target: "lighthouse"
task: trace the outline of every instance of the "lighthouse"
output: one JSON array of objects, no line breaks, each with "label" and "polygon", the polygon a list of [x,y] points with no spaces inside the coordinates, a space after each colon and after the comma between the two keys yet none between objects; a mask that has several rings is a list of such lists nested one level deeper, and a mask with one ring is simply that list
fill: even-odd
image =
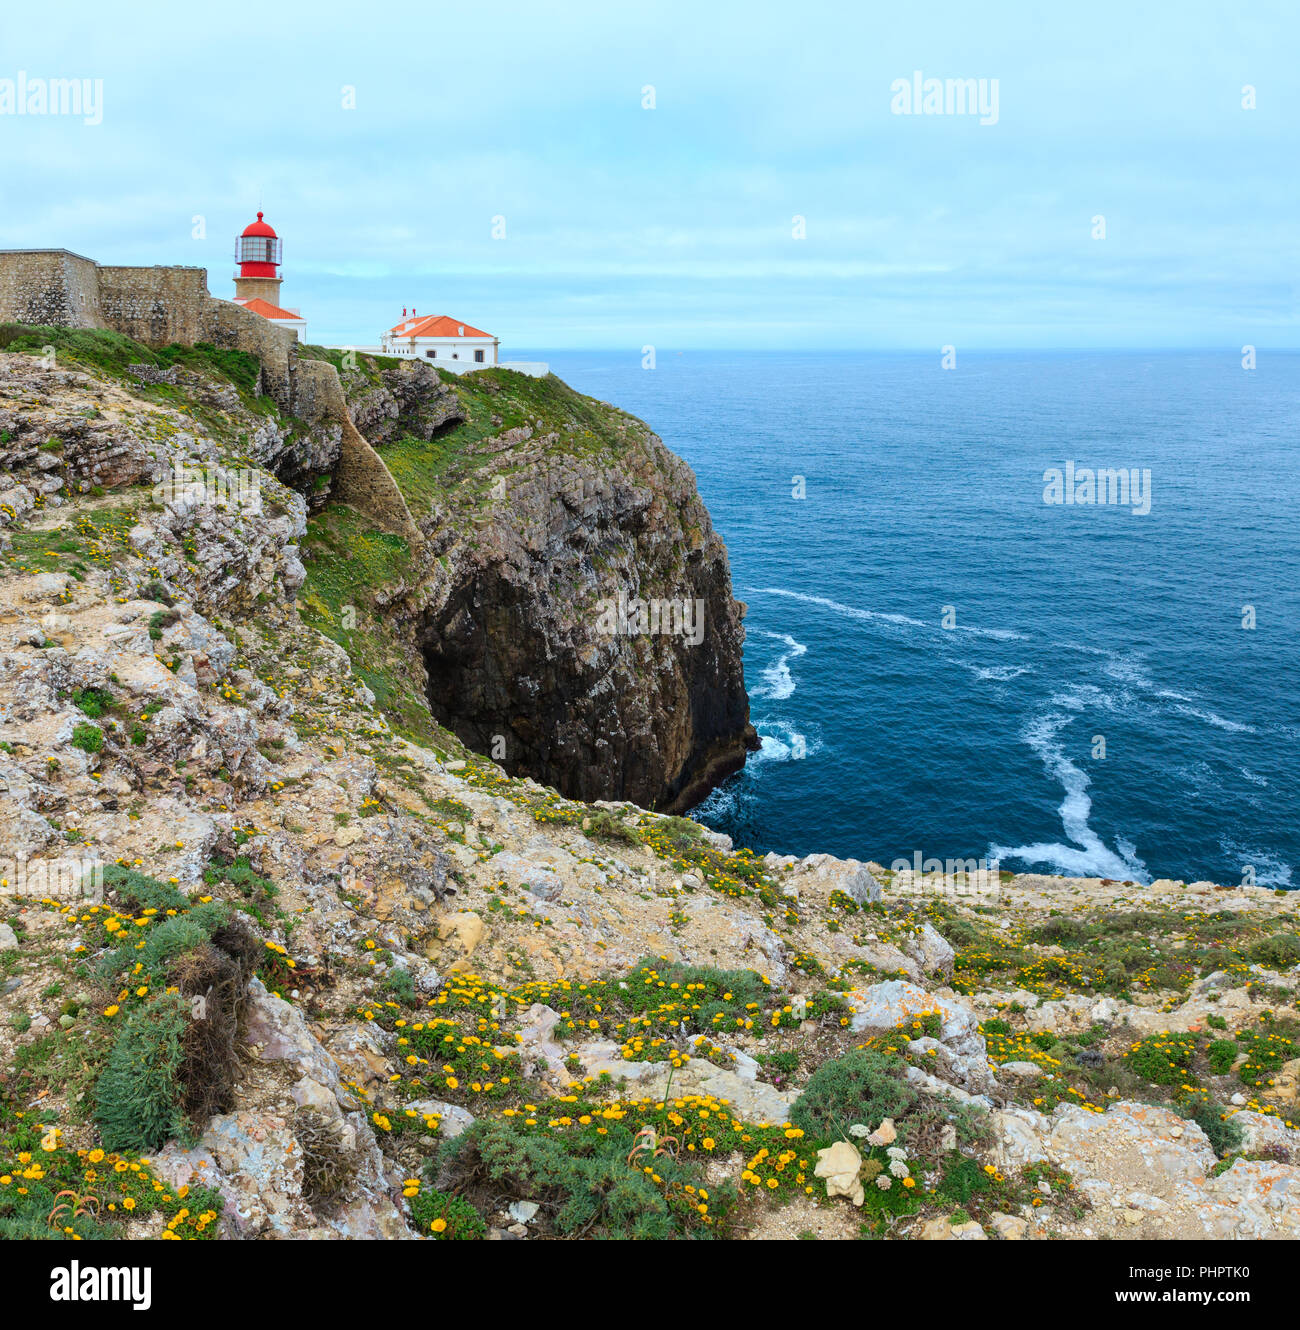
[{"label": "lighthouse", "polygon": [[248,225],[237,238],[235,256],[238,268],[235,278],[235,302],[264,317],[274,324],[294,330],[300,341],[305,339],[306,322],[302,319],[298,310],[282,308],[280,301],[282,258],[282,242],[273,228],[265,221],[263,212],[259,211],[256,220]]},{"label": "lighthouse", "polygon": [[274,229],[264,221],[264,214],[259,211],[256,220],[248,225],[237,239],[235,261],[240,265],[235,280],[237,299],[248,300],[258,298],[278,307],[281,282],[282,244]]}]

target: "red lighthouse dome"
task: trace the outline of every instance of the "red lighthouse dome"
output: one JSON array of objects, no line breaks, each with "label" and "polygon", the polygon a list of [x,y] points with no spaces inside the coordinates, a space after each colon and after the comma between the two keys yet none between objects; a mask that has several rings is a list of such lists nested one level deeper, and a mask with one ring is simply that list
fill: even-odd
[{"label": "red lighthouse dome", "polygon": [[255,222],[249,224],[237,239],[235,258],[240,267],[238,278],[256,278],[279,279],[280,275],[278,270],[282,262],[282,243],[273,228],[263,220],[264,214],[259,211]]}]

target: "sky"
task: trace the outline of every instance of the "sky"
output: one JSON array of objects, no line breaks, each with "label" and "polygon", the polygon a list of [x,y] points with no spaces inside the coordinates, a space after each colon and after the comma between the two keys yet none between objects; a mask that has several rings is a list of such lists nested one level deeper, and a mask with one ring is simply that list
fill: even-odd
[{"label": "sky", "polygon": [[[1300,7],[1291,0],[1051,3],[770,3],[764,0],[446,4],[387,7],[327,1],[209,6],[62,2],[0,8],[0,248],[64,247],[106,263],[203,265],[213,295],[231,296],[234,238],[260,207],[284,240],[284,304],[302,309],[311,342],[369,346],[408,309],[453,315],[501,337],[502,349],[770,349],[1300,346]],[[102,79],[98,118],[6,112],[4,80]],[[981,80],[997,114],[908,114],[899,88],[921,80]]]}]

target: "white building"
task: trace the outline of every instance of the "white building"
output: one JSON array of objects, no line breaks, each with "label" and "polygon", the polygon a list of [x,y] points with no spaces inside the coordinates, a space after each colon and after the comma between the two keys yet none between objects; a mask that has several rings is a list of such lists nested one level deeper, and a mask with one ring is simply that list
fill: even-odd
[{"label": "white building", "polygon": [[421,359],[458,374],[491,367],[507,369],[536,377],[545,377],[549,372],[549,365],[543,362],[501,361],[499,338],[445,315],[420,317],[412,310],[409,317],[404,309],[402,321],[382,335],[380,347],[349,348],[361,352],[374,352],[404,358]]},{"label": "white building", "polygon": [[490,334],[447,316],[417,316],[413,311],[408,318],[403,310],[403,320],[382,336],[382,350],[389,355],[425,359],[434,362],[440,367],[459,373],[475,368],[499,364],[499,340]]}]

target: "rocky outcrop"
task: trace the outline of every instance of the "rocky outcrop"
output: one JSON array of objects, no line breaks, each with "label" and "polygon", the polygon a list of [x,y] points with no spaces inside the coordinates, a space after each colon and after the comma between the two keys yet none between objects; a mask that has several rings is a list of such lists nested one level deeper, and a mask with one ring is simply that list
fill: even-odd
[{"label": "rocky outcrop", "polygon": [[[527,774],[577,799],[625,799],[666,811],[685,810],[741,765],[757,741],[749,720],[742,665],[743,609],[733,598],[727,553],[699,496],[693,471],[641,423],[548,379],[522,405],[488,375],[449,385],[425,364],[343,377],[356,424],[374,439],[445,437],[455,455],[426,511],[415,514],[427,548],[425,570],[413,591],[387,612],[408,619],[422,653],[431,713],[473,749],[489,754],[512,774]],[[526,406],[533,417],[513,425]]]},{"label": "rocky outcrop", "polygon": [[477,751],[489,753],[511,773],[526,773],[576,799],[624,799],[673,812],[688,807],[744,762],[747,749],[756,747],[743,683],[741,607],[732,599],[728,557],[696,489],[693,472],[652,436],[636,442],[618,462],[555,456],[526,428],[509,448],[510,476],[474,519],[455,501],[436,507],[424,525],[439,557],[422,592],[419,631],[432,713]]},{"label": "rocky outcrop", "polygon": [[443,381],[437,371],[424,361],[409,361],[392,368],[379,368],[379,362],[363,357],[366,370],[343,368],[340,375],[353,421],[360,432],[375,446],[408,436],[428,441],[442,428],[465,419],[465,410],[455,390]]}]

